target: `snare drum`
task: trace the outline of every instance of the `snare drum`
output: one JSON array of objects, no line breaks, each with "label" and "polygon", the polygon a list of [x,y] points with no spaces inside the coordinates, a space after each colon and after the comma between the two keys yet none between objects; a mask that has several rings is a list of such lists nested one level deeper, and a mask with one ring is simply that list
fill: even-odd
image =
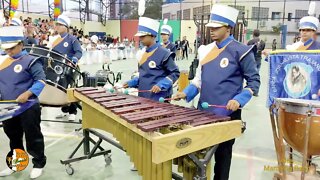
[{"label": "snare drum", "polygon": [[36,56],[42,58],[44,71],[46,75],[46,85],[39,97],[39,100],[42,105],[53,106],[60,106],[68,104],[67,98],[66,89],[74,87],[78,84],[78,80],[81,74],[78,67],[75,67],[71,60],[55,51],[49,49],[45,47],[33,46],[25,46],[25,48],[29,53],[31,55]]},{"label": "snare drum", "polygon": [[304,142],[306,131],[306,124],[307,116],[308,112],[311,112],[308,149],[307,155],[309,156],[316,155],[320,155],[320,101],[285,98],[276,99],[276,104],[279,109],[278,114],[279,121],[283,132],[285,141],[294,149],[301,153],[305,152],[304,151]]}]

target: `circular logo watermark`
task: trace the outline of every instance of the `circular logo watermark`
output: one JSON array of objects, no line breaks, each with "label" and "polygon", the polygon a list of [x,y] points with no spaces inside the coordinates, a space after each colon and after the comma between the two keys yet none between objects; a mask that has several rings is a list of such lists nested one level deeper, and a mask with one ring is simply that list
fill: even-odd
[{"label": "circular logo watermark", "polygon": [[13,170],[18,172],[23,170],[28,166],[29,162],[29,157],[27,153],[23,150],[19,149],[14,149],[8,153],[6,158],[6,162],[9,168]]}]

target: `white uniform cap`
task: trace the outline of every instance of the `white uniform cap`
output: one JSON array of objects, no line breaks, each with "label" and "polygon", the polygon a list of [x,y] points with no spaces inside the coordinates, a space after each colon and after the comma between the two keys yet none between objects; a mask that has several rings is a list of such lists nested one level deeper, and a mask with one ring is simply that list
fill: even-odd
[{"label": "white uniform cap", "polygon": [[57,19],[57,23],[61,24],[67,27],[69,27],[71,25],[71,21],[67,16],[62,14],[63,15],[59,15]]},{"label": "white uniform cap", "polygon": [[172,27],[168,25],[163,25],[161,28],[161,34],[165,34],[170,35],[172,32]]},{"label": "white uniform cap", "polygon": [[160,24],[158,21],[150,18],[144,17],[140,17],[139,19],[138,30],[137,34],[134,35],[137,36],[143,36],[150,35],[157,36]]},{"label": "white uniform cap", "polygon": [[216,4],[212,6],[212,8],[210,18],[210,20],[208,24],[206,24],[206,27],[216,27],[229,26],[234,27],[236,24],[237,19],[239,12],[238,10],[229,6],[218,4]]},{"label": "white uniform cap", "polygon": [[94,35],[92,36],[91,36],[90,40],[96,44],[97,44],[98,40],[99,40],[98,36]]},{"label": "white uniform cap", "polygon": [[3,49],[7,49],[11,48],[15,46],[20,42],[24,40],[23,27],[21,26],[8,26],[0,28],[0,34],[1,48]]},{"label": "white uniform cap", "polygon": [[301,17],[299,24],[299,30],[302,29],[311,29],[317,31],[317,29],[319,25],[319,21],[316,17],[312,16],[306,16],[302,18]]},{"label": "white uniform cap", "polygon": [[12,18],[10,22],[10,25],[15,26],[22,26],[22,21],[18,18]]}]

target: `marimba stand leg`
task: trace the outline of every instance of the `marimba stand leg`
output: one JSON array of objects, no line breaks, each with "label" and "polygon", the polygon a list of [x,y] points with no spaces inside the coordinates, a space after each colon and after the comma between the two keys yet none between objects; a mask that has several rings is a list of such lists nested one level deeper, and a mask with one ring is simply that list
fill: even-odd
[{"label": "marimba stand leg", "polygon": [[[100,146],[102,142],[102,140],[106,140],[102,137],[103,135],[93,130],[89,129],[84,129],[83,132],[84,137],[78,145],[69,156],[67,160],[60,160],[61,164],[66,165],[66,172],[71,176],[74,172],[73,168],[72,168],[70,163],[71,163],[83,160],[102,155],[106,158],[105,159],[107,165],[111,164],[112,160],[111,159],[111,150],[106,150]],[[82,146],[83,146],[84,152],[84,156],[82,156],[74,158],[74,156],[80,148]],[[90,134],[92,134],[98,137],[98,141],[94,141],[90,136]],[[90,149],[90,142],[94,145],[91,151]],[[101,152],[96,152],[97,150],[98,148]]]},{"label": "marimba stand leg", "polygon": [[207,176],[206,172],[208,164],[209,162],[210,164],[211,159],[215,152],[218,147],[218,145],[214,145],[216,146],[213,146],[208,150],[203,159],[199,159],[196,155],[196,153],[194,153],[188,154],[188,157],[194,162],[197,167],[197,174],[195,178],[194,176],[194,180],[207,180]]}]

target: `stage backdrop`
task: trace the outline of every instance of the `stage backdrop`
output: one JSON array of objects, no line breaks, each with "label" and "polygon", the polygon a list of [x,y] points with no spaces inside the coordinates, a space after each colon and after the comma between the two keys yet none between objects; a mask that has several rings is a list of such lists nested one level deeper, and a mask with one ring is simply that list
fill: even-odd
[{"label": "stage backdrop", "polygon": [[281,52],[275,53],[270,55],[269,60],[269,87],[268,92],[269,94],[267,103],[269,107],[274,101],[274,98],[290,98],[299,99],[320,100],[319,96],[320,82],[320,51],[307,51],[301,52]]}]

